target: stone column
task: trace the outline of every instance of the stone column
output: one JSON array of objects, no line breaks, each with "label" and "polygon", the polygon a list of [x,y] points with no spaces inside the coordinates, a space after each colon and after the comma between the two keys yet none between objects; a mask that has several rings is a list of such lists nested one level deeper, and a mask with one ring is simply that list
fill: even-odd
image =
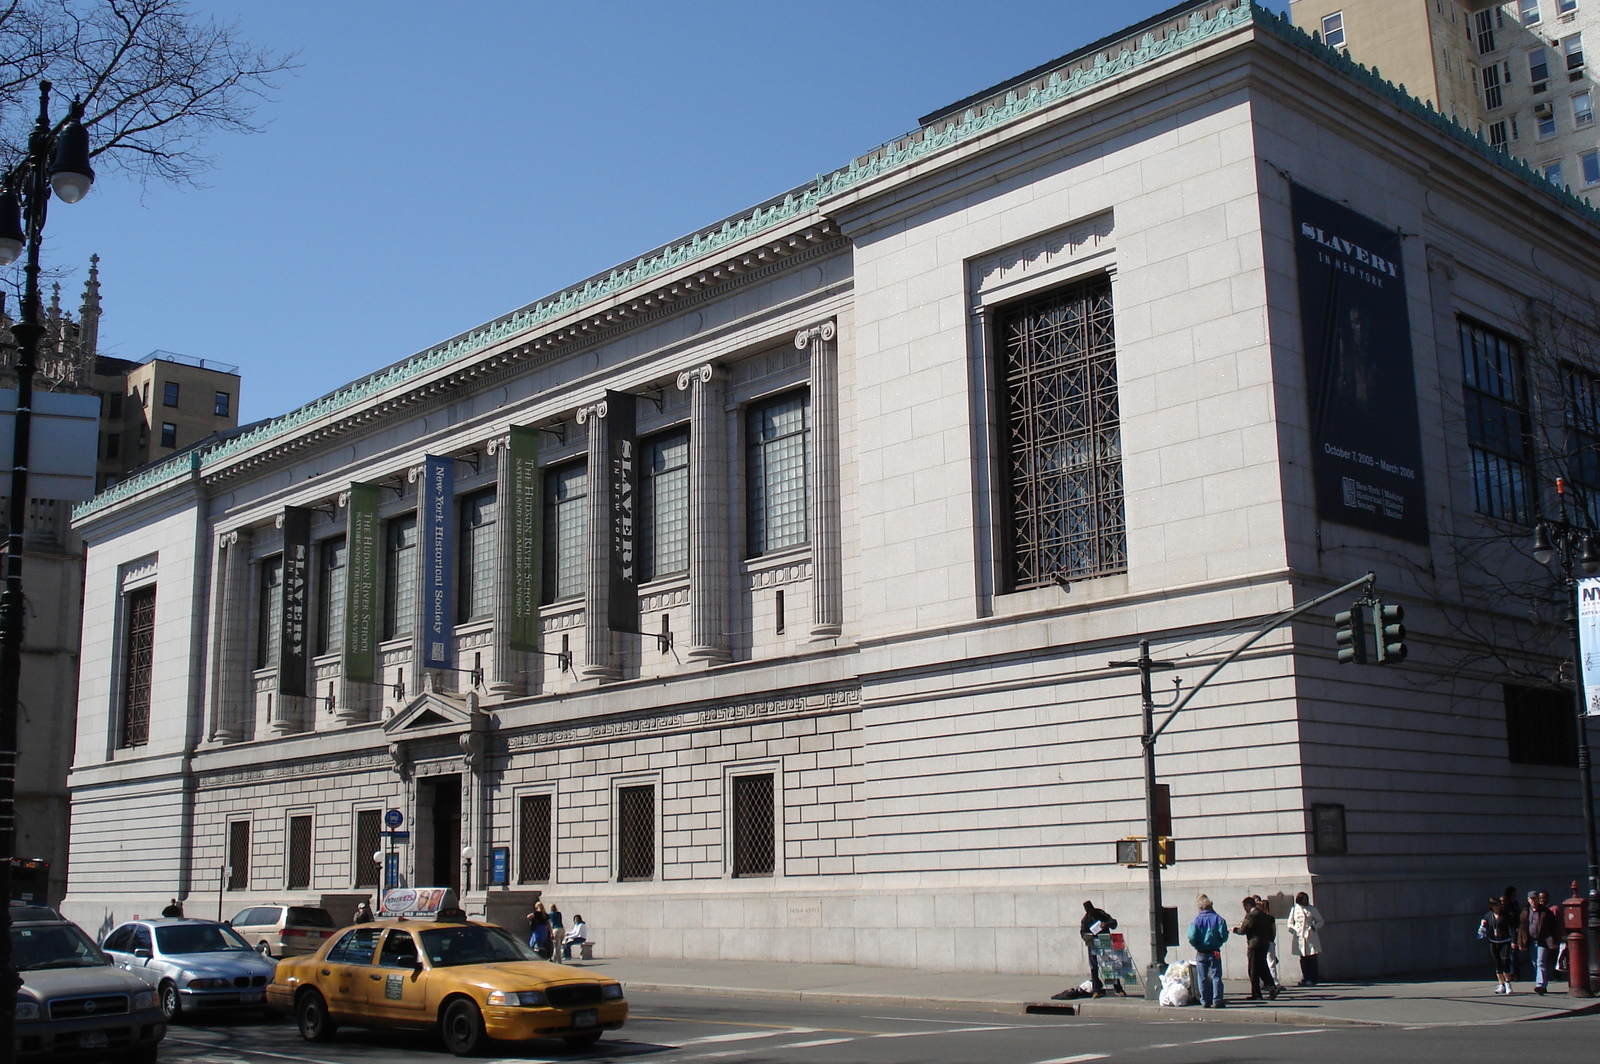
[{"label": "stone column", "polygon": [[221,556],[213,569],[215,584],[212,636],[212,721],[211,740],[217,742],[238,742],[254,736],[246,734],[247,706],[253,694],[247,659],[250,627],[250,555],[251,536],[248,530],[232,530],[218,535],[217,548]]},{"label": "stone column", "polygon": [[[339,727],[350,727],[367,722],[370,717],[373,685],[351,683],[346,677],[343,655],[345,646],[342,640],[340,648],[339,680],[334,684],[335,703],[334,714],[335,725]],[[338,494],[336,505],[338,510],[344,510],[347,531],[348,523],[349,492],[345,491]],[[346,574],[348,580],[350,551],[349,538],[347,534],[346,539]],[[345,621],[346,627],[344,639],[348,641],[349,617],[347,612]],[[319,585],[319,594],[324,595],[328,594],[327,587]]]},{"label": "stone column", "polygon": [[687,660],[723,663],[731,659],[728,631],[728,605],[731,592],[729,545],[729,511],[727,493],[726,372],[708,363],[679,373],[676,387],[690,392],[690,566],[689,570],[690,638]]},{"label": "stone column", "polygon": [[490,671],[486,678],[490,693],[501,700],[526,694],[526,653],[511,650],[509,643],[513,619],[513,566],[515,545],[512,541],[512,478],[508,435],[488,440],[487,450],[490,455],[498,455],[496,474],[495,570]]},{"label": "stone column", "polygon": [[620,678],[621,673],[606,616],[610,589],[610,435],[606,400],[601,400],[577,411],[578,425],[588,424],[587,489],[588,516],[585,597],[585,636],[584,659],[578,670],[579,679],[603,682]]},{"label": "stone column", "polygon": [[812,529],[812,587],[813,605],[812,638],[821,639],[839,636],[842,626],[840,502],[838,369],[835,321],[831,319],[798,331],[794,346],[810,352],[812,437],[811,515]]}]

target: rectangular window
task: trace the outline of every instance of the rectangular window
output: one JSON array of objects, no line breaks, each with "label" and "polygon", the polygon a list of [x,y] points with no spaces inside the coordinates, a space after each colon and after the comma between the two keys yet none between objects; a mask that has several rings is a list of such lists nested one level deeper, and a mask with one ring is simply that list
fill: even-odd
[{"label": "rectangular window", "polygon": [[416,568],[417,534],[415,514],[390,521],[386,527],[386,556],[384,596],[384,639],[392,639],[410,635],[415,622],[417,573]]},{"label": "rectangular window", "polygon": [[687,429],[643,441],[641,453],[639,505],[640,521],[640,575],[642,580],[650,580],[687,570],[689,566],[689,445]]},{"label": "rectangular window", "polygon": [[810,412],[809,390],[789,393],[753,406],[747,411],[747,505],[748,555],[753,557],[810,542],[809,514]]},{"label": "rectangular window", "polygon": [[1579,33],[1563,39],[1563,49],[1566,59],[1566,67],[1569,72],[1581,70],[1584,65],[1582,35]]},{"label": "rectangular window", "polygon": [[1007,529],[1010,587],[1015,590],[1049,585],[1057,577],[1080,578],[1127,570],[1115,340],[1110,279],[1103,276],[1004,308],[996,315],[995,342],[1001,351],[999,388],[1004,406],[1004,445],[1009,461]]},{"label": "rectangular window", "polygon": [[552,822],[552,796],[548,794],[524,795],[519,800],[519,858],[518,883],[538,883],[549,882],[551,878]]},{"label": "rectangular window", "polygon": [[256,665],[257,669],[276,667],[279,661],[281,636],[283,559],[280,555],[264,560],[260,566],[259,594],[257,617],[257,658]]},{"label": "rectangular window", "polygon": [[105,455],[107,459],[117,459],[120,455],[120,433],[108,433],[106,437],[106,444]]},{"label": "rectangular window", "polygon": [[1484,327],[1462,319],[1459,324],[1465,383],[1464,393],[1469,453],[1477,512],[1525,524],[1532,522],[1530,485],[1532,478],[1531,427],[1521,353],[1516,343]]},{"label": "rectangular window", "polygon": [[1563,15],[1567,15],[1576,11],[1578,4],[1578,0],[1558,0],[1558,14]]},{"label": "rectangular window", "polygon": [[380,885],[381,864],[372,856],[382,848],[380,810],[362,810],[357,812],[352,862],[354,870],[353,887],[376,887]]},{"label": "rectangular window", "polygon": [[1592,150],[1579,155],[1583,184],[1587,186],[1600,182],[1600,151]]},{"label": "rectangular window", "polygon": [[757,877],[772,876],[774,867],[774,797],[773,774],[733,777],[732,843],[733,853],[732,869],[734,877]]},{"label": "rectangular window", "polygon": [[[1557,125],[1553,110],[1547,110],[1542,112],[1536,108],[1535,113],[1537,137],[1541,140],[1552,138],[1557,134]],[[1539,107],[1547,107],[1542,103]]]},{"label": "rectangular window", "polygon": [[1597,527],[1596,519],[1600,516],[1600,376],[1572,364],[1563,364],[1560,369],[1564,405],[1566,477],[1576,496],[1580,508],[1587,516],[1586,527]]},{"label": "rectangular window", "polygon": [[347,547],[345,536],[324,540],[319,546],[320,567],[317,644],[317,654],[339,653],[343,647],[345,612]]},{"label": "rectangular window", "polygon": [[123,415],[123,394],[119,391],[110,394],[109,409],[109,417],[113,419],[120,419]]},{"label": "rectangular window", "polygon": [[179,404],[179,382],[165,382],[164,388],[163,402],[164,406],[176,408]]},{"label": "rectangular window", "polygon": [[286,889],[306,889],[310,887],[311,881],[313,838],[313,821],[311,816],[296,816],[289,819]]},{"label": "rectangular window", "polygon": [[250,866],[250,823],[245,820],[229,822],[227,890],[235,891],[248,889]]},{"label": "rectangular window", "polygon": [[214,414],[218,416],[228,417],[230,410],[230,396],[228,392],[215,392],[214,399]]},{"label": "rectangular window", "polygon": [[493,611],[495,555],[496,494],[492,488],[463,498],[460,503],[460,524],[458,548],[457,621],[464,622],[490,617]]},{"label": "rectangular window", "polygon": [[1584,91],[1574,95],[1571,100],[1575,128],[1582,128],[1592,124],[1594,120],[1592,105],[1592,92]]},{"label": "rectangular window", "polygon": [[618,810],[617,817],[618,877],[620,881],[643,881],[653,879],[655,870],[654,834],[654,785],[619,787],[617,793]]},{"label": "rectangular window", "polygon": [[1507,143],[1507,126],[1504,120],[1489,124],[1488,130],[1488,138],[1491,146],[1503,150]]},{"label": "rectangular window", "polygon": [[1536,85],[1535,91],[1543,91],[1536,87],[1549,80],[1549,73],[1547,51],[1544,47],[1530,50],[1527,54],[1528,58],[1530,81]]},{"label": "rectangular window", "polygon": [[1571,693],[1563,689],[1533,688],[1504,684],[1504,700],[1508,758],[1512,763],[1556,767],[1578,767],[1578,741],[1575,711]]},{"label": "rectangular window", "polygon": [[122,748],[142,746],[148,743],[152,682],[154,619],[156,589],[153,584],[128,593],[123,600],[126,622],[122,720],[118,745]]},{"label": "rectangular window", "polygon": [[1564,182],[1563,167],[1560,161],[1545,165],[1543,171],[1545,178],[1557,186],[1563,186]]},{"label": "rectangular window", "polygon": [[588,514],[587,499],[587,469],[584,462],[578,461],[549,471],[545,477],[544,596],[546,603],[583,594],[586,562]]},{"label": "rectangular window", "polygon": [[1531,26],[1539,24],[1541,20],[1540,0],[1520,0],[1520,15],[1522,23],[1526,26]]},{"label": "rectangular window", "polygon": [[173,423],[163,423],[161,427],[161,436],[160,443],[161,447],[176,448],[177,426]]},{"label": "rectangular window", "polygon": [[1339,48],[1345,46],[1346,39],[1342,11],[1322,17],[1322,33],[1324,42],[1331,47]]},{"label": "rectangular window", "polygon": [[1482,69],[1480,74],[1483,86],[1485,107],[1490,110],[1503,106],[1503,100],[1501,84],[1501,72],[1498,64],[1490,64]]},{"label": "rectangular window", "polygon": [[1488,9],[1476,13],[1477,25],[1477,42],[1479,54],[1485,54],[1494,50],[1495,44],[1493,12]]}]

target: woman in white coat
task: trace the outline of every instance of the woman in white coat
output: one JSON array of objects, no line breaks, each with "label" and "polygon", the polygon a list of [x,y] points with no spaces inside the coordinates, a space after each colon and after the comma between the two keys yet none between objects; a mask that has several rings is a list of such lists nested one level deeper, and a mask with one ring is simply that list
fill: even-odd
[{"label": "woman in white coat", "polygon": [[1318,966],[1319,958],[1322,951],[1319,932],[1326,921],[1311,903],[1307,893],[1301,892],[1295,896],[1295,901],[1287,920],[1287,927],[1293,939],[1293,954],[1300,957],[1302,980],[1299,985],[1303,987],[1314,987],[1319,983]]}]

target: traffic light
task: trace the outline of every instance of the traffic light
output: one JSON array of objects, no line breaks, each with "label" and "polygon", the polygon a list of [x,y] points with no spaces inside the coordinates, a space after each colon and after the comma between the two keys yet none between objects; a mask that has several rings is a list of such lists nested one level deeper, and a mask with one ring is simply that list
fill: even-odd
[{"label": "traffic light", "polygon": [[1349,663],[1363,664],[1367,661],[1364,617],[1359,609],[1353,609],[1335,614],[1337,654],[1338,663],[1342,665]]},{"label": "traffic light", "polygon": [[1385,605],[1380,602],[1373,602],[1373,620],[1375,631],[1376,655],[1378,663],[1386,664],[1403,662],[1407,656],[1406,631],[1402,622],[1404,614],[1402,607],[1397,605]]}]

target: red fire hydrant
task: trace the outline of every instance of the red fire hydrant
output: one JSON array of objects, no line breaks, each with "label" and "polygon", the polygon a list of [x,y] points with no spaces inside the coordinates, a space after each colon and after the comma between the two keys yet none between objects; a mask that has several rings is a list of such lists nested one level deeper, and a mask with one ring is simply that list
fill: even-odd
[{"label": "red fire hydrant", "polygon": [[1575,880],[1572,884],[1573,896],[1561,903],[1563,927],[1567,934],[1567,959],[1569,983],[1568,993],[1570,997],[1593,997],[1590,983],[1590,967],[1587,955],[1585,929],[1585,915],[1586,899],[1579,895],[1579,885]]}]

